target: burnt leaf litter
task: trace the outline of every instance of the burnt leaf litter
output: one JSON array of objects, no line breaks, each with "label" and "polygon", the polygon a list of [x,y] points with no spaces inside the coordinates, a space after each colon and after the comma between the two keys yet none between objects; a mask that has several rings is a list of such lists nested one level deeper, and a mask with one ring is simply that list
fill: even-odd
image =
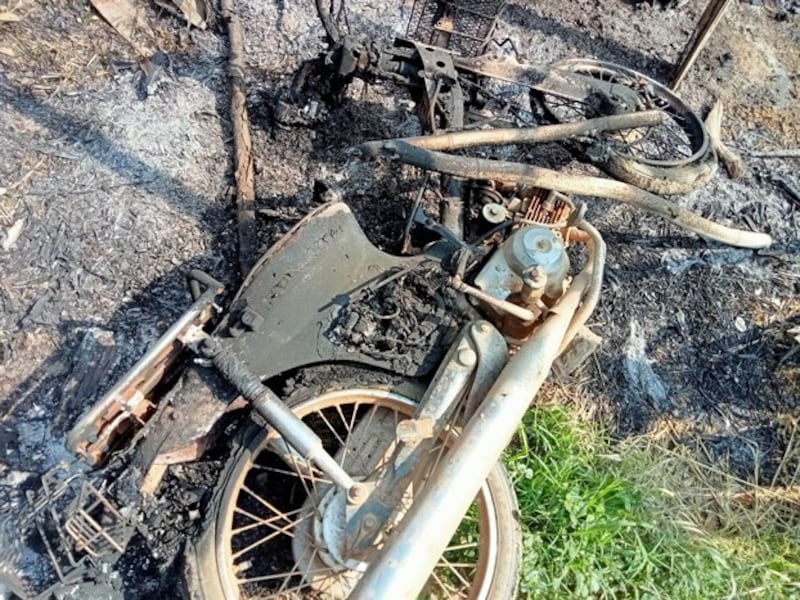
[{"label": "burnt leaf litter", "polygon": [[[20,21],[0,24],[0,215],[4,244],[0,257],[0,399],[2,403],[0,497],[13,510],[46,469],[75,460],[63,447],[65,431],[147,348],[191,302],[183,279],[190,268],[201,268],[234,288],[239,279],[232,205],[231,125],[227,112],[226,38],[220,23],[204,31],[188,29],[179,17],[148,5],[146,14],[163,54],[142,74],[131,51],[84,2],[55,1],[40,5],[23,2]],[[598,354],[576,375],[581,403],[589,405],[622,436],[643,433],[665,421],[678,420],[706,441],[713,460],[742,477],[771,482],[785,447],[786,424],[800,413],[800,351],[792,330],[800,326],[800,183],[794,158],[748,156],[769,149],[797,147],[800,141],[797,92],[781,86],[800,68],[797,2],[737,2],[679,92],[696,109],[705,109],[717,95],[726,103],[722,135],[745,158],[750,171],[742,181],[729,181],[722,170],[707,187],[675,201],[712,219],[771,233],[776,243],[764,251],[729,249],[686,234],[656,218],[604,201],[590,200],[589,216],[609,243],[607,275],[592,326],[605,340]],[[419,133],[408,92],[388,84],[352,84],[340,102],[330,103],[322,81],[311,110],[298,115],[289,109],[297,68],[322,50],[322,31],[307,4],[238,2],[245,30],[251,124],[253,129],[259,235],[263,251],[313,208],[338,193],[352,207],[368,237],[383,250],[398,252],[419,173],[361,162],[348,150],[360,141]],[[665,79],[702,8],[685,2],[626,2],[619,0],[531,3],[510,2],[497,33],[529,61],[547,63],[570,56],[595,56]],[[197,463],[171,468],[165,480],[166,492],[141,516],[151,527],[133,538],[140,547],[83,597],[110,595],[147,598],[174,593],[175,560],[185,535],[194,531],[226,454],[221,447]],[[360,322],[346,316],[327,334],[361,345],[360,328],[383,328],[383,343],[368,352],[391,352],[394,335],[440,337],[444,345],[447,327],[414,305],[419,295],[387,291],[361,300],[377,317]],[[375,36],[388,36],[401,29],[382,20],[380,3],[354,1],[354,24]],[[558,145],[523,151],[531,161],[581,170]],[[752,39],[768,49],[770,61],[750,57]],[[421,290],[436,284],[420,274],[406,280]],[[396,322],[386,317],[411,307],[412,320]]]}]

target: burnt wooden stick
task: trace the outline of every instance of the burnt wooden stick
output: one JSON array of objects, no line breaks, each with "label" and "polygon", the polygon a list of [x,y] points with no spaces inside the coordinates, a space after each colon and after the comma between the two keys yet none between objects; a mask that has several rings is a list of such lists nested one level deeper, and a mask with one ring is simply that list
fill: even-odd
[{"label": "burnt wooden stick", "polygon": [[239,244],[239,260],[243,277],[250,270],[256,258],[258,243],[255,214],[254,168],[252,154],[252,146],[246,102],[246,89],[244,77],[244,61],[243,38],[241,23],[235,10],[233,0],[221,0],[221,13],[228,26],[229,50],[229,69],[231,88],[231,118],[233,126],[235,153],[236,213]]},{"label": "burnt wooden stick", "polygon": [[725,10],[731,0],[710,0],[697,25],[686,45],[679,61],[675,69],[671,86],[672,90],[677,90],[680,85],[718,25]]},{"label": "burnt wooden stick", "polygon": [[723,108],[721,100],[717,99],[708,114],[705,121],[705,125],[714,148],[723,163],[730,178],[735,180],[744,176],[747,170],[746,166],[742,158],[722,142],[721,137],[721,127]]},{"label": "burnt wooden stick", "polygon": [[[452,150],[484,145],[496,145],[530,143],[545,143],[605,131],[611,131],[663,124],[663,113],[658,110],[644,111],[598,118],[578,122],[525,128],[504,128],[475,131],[461,131],[432,135],[403,138],[399,140],[419,147],[432,150]],[[387,140],[380,140],[363,143],[360,148],[370,156],[378,156]]]},{"label": "burnt wooden stick", "polygon": [[718,242],[740,247],[757,249],[767,247],[773,242],[768,234],[734,229],[711,221],[659,196],[622,182],[610,179],[565,173],[532,165],[513,162],[450,155],[421,148],[400,140],[384,142],[382,150],[386,156],[420,168],[472,179],[521,183],[569,194],[607,198],[635,206],[660,217],[682,228]]}]

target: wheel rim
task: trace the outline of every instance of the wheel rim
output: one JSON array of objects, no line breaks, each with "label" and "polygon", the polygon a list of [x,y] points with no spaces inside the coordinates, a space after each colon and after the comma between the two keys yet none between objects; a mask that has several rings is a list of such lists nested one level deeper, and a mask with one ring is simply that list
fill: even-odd
[{"label": "wheel rim", "polygon": [[[328,507],[335,503],[335,493],[321,475],[303,465],[288,466],[273,452],[279,437],[272,432],[265,432],[237,462],[228,480],[218,515],[217,558],[222,587],[227,598],[311,598],[322,600],[347,597],[367,565],[342,556],[334,541]],[[380,389],[352,389],[326,393],[296,405],[293,410],[320,435],[327,450],[335,455],[358,478],[385,466],[385,452],[366,459],[347,455],[352,440],[370,430],[383,434],[399,421],[412,415],[417,403],[406,396]],[[487,598],[498,559],[498,532],[496,511],[489,486],[485,484],[431,577],[425,595],[431,598]],[[401,507],[393,521],[394,526],[405,512]],[[449,440],[445,439],[437,447],[437,457]],[[374,424],[377,420],[385,424],[381,430]]]},{"label": "wheel rim", "polygon": [[[649,165],[663,167],[675,167],[688,164],[703,158],[708,151],[708,140],[702,123],[692,110],[664,86],[640,73],[608,63],[575,60],[556,65],[555,69],[566,74],[574,74],[608,84],[619,84],[635,91],[639,105],[630,107],[620,99],[619,112],[650,109],[659,109],[666,115],[665,122],[661,125],[606,134],[603,138],[611,145],[610,150],[616,154]],[[607,115],[607,108],[590,99],[584,102],[563,98],[551,93],[543,93],[542,98],[546,108],[559,122],[570,122]],[[596,100],[605,95],[601,92]]]}]

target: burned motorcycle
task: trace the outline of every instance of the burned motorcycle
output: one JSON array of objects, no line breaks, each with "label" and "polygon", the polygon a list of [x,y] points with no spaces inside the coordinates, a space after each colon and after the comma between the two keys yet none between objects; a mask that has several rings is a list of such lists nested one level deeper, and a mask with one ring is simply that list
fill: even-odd
[{"label": "burned motorcycle", "polygon": [[[209,330],[223,288],[206,274],[192,272],[190,280],[195,302],[155,345],[78,423],[67,437],[69,447],[98,470],[94,475],[74,474],[64,480],[45,480],[41,493],[32,495],[29,525],[38,526],[63,585],[87,567],[118,558],[136,528],[131,498],[144,502],[156,495],[168,465],[197,459],[217,435],[224,416],[248,404],[254,410],[234,435],[236,447],[205,510],[204,532],[187,546],[185,571],[189,593],[196,598],[309,598],[514,597],[520,553],[514,494],[498,460],[555,361],[578,335],[591,340],[583,328],[599,298],[605,258],[604,240],[568,196],[532,185],[505,162],[453,156],[429,150],[441,138],[367,143],[362,149],[466,177],[467,214],[476,216],[465,230],[480,232],[468,241],[448,231],[416,256],[391,256],[370,245],[347,205],[338,201],[315,209],[261,258],[216,326]],[[754,248],[769,244],[768,236],[716,226],[676,208],[672,218]],[[176,364],[188,361],[186,368],[175,382]],[[113,470],[116,480],[105,488],[100,484]],[[472,161],[468,173],[459,161]]]},{"label": "burned motorcycle", "polygon": [[[498,461],[556,360],[577,364],[599,341],[585,326],[600,297],[606,245],[569,194],[607,197],[640,207],[709,239],[751,248],[768,246],[770,237],[714,224],[654,194],[692,188],[712,175],[715,163],[702,122],[673,95],[642,75],[606,63],[573,62],[536,77],[501,62],[449,52],[435,45],[457,37],[447,12],[437,14],[430,44],[404,41],[378,50],[353,41],[333,25],[329,6],[317,5],[335,47],[326,62],[336,65],[338,86],[355,77],[389,76],[416,88],[425,131],[490,125],[494,128],[364,143],[362,155],[412,165],[429,173],[409,215],[404,246],[409,250],[411,229],[424,228],[428,242],[409,255],[393,256],[372,246],[345,202],[326,203],[309,214],[259,260],[225,310],[219,306],[223,286],[205,273],[188,275],[194,303],[68,434],[68,447],[95,469],[49,472],[14,522],[2,520],[3,538],[11,541],[37,530],[54,575],[37,596],[43,598],[120,559],[137,529],[139,509],[158,498],[169,466],[197,460],[223,436],[234,446],[204,507],[202,533],[187,542],[184,565],[185,587],[189,597],[207,600],[246,598],[514,598],[521,552],[514,493]],[[531,165],[464,155],[465,149],[589,137],[594,133],[593,155],[607,171],[633,183],[561,173]],[[560,124],[536,127],[499,128],[509,116],[486,118],[492,94],[486,78],[526,84]],[[422,198],[439,189],[442,211],[438,221],[424,210]],[[17,581],[12,589],[20,596],[32,595]]]}]

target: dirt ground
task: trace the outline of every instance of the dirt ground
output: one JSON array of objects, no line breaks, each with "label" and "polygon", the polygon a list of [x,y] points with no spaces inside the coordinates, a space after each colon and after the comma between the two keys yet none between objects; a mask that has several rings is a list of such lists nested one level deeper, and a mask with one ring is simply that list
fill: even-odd
[{"label": "dirt ground", "polygon": [[[228,114],[227,53],[225,31],[188,29],[181,20],[146,3],[154,46],[170,56],[169,77],[143,100],[136,54],[85,2],[20,0],[5,4],[20,20],[0,23],[0,263],[0,488],[10,497],[44,470],[73,459],[63,447],[65,429],[125,371],[189,304],[184,278],[190,268],[201,268],[232,286],[240,279],[232,204],[231,125]],[[800,16],[793,1],[733,2],[712,42],[680,89],[681,95],[702,114],[717,96],[725,105],[723,136],[748,162],[747,177],[732,182],[722,170],[706,188],[675,201],[721,222],[772,233],[774,246],[754,253],[705,242],[626,207],[590,199],[590,217],[608,241],[608,269],[600,304],[591,325],[606,341],[594,360],[565,384],[578,393],[581,409],[612,424],[619,435],[634,435],[668,423],[680,423],[705,436],[720,463],[749,478],[756,472],[767,482],[781,460],[787,434],[800,415],[800,354],[790,330],[800,325],[800,179],[795,158],[755,158],[752,153],[800,147]],[[359,141],[414,133],[417,128],[408,94],[388,85],[353,85],[343,106],[330,107],[313,127],[284,127],[275,121],[276,100],[287,92],[294,70],[322,49],[321,31],[310,2],[237,0],[245,30],[261,243],[265,249],[314,205],[313,180],[322,179],[339,185],[373,241],[395,251],[407,204],[402,193],[410,183],[377,182],[372,168],[347,151]],[[496,38],[510,38],[519,56],[540,65],[576,55],[611,60],[665,81],[705,3],[695,0],[674,7],[612,0],[514,1],[504,11]],[[402,32],[411,5],[372,0],[353,1],[354,19],[376,38]]]}]

